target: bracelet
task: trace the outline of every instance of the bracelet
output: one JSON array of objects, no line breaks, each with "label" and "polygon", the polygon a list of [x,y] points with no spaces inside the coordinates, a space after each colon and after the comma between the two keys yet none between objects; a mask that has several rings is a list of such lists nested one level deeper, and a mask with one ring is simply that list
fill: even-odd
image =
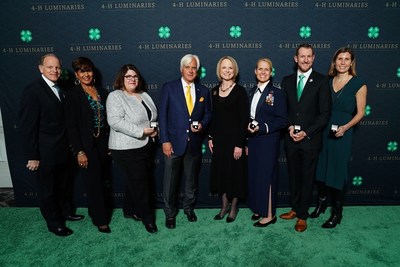
[{"label": "bracelet", "polygon": [[85,155],[85,152],[83,151],[79,151],[77,154],[77,156]]}]

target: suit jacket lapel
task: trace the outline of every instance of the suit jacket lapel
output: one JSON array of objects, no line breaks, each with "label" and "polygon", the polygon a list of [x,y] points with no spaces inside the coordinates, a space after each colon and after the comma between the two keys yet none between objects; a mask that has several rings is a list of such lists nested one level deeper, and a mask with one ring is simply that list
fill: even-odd
[{"label": "suit jacket lapel", "polygon": [[200,93],[200,88],[199,90],[198,85],[194,83],[195,91],[195,100],[193,104],[193,109],[192,114],[194,113],[197,107],[198,102],[199,102],[201,96]]},{"label": "suit jacket lapel", "polygon": [[48,96],[51,100],[55,102],[59,105],[61,106],[62,103],[61,102],[58,98],[54,93],[50,87],[45,81],[42,77],[41,80],[42,86],[46,95],[48,95]]},{"label": "suit jacket lapel", "polygon": [[177,84],[176,88],[180,91],[176,92],[177,93],[178,101],[182,103],[183,103],[184,110],[189,114],[187,107],[186,100],[185,91],[183,90],[187,88],[183,88],[181,80],[179,80],[178,79]]}]

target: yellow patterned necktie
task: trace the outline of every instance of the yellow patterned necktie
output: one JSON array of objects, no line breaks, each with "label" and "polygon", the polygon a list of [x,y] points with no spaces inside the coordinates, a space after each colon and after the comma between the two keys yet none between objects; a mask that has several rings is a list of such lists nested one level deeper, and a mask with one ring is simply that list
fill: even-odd
[{"label": "yellow patterned necktie", "polygon": [[186,96],[186,102],[189,114],[190,116],[193,110],[193,102],[191,92],[191,88],[190,86],[186,86],[187,90],[186,91],[185,98]]}]

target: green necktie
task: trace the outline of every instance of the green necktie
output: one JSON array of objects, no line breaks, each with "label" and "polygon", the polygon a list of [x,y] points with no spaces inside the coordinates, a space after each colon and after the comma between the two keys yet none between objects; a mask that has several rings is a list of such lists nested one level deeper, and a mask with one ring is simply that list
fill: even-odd
[{"label": "green necktie", "polygon": [[304,83],[303,80],[305,77],[302,73],[300,76],[299,74],[299,79],[297,87],[297,100],[299,101],[301,97],[302,92],[304,87]]}]

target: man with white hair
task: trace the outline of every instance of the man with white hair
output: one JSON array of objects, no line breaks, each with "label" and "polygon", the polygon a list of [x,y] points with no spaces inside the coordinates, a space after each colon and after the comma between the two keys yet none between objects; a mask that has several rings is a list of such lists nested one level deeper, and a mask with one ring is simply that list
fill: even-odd
[{"label": "man with white hair", "polygon": [[200,64],[198,56],[190,54],[186,54],[181,60],[180,64],[181,78],[164,84],[161,90],[161,96],[159,108],[159,117],[160,139],[165,161],[165,170],[163,184],[163,191],[164,211],[166,215],[166,227],[172,229],[176,227],[177,201],[177,193],[180,183],[180,178],[183,172],[184,181],[183,204],[183,209],[189,221],[193,222],[197,221],[197,217],[193,210],[196,199],[198,178],[201,162],[201,148],[205,130],[211,119],[211,103],[209,89],[195,82]]}]

